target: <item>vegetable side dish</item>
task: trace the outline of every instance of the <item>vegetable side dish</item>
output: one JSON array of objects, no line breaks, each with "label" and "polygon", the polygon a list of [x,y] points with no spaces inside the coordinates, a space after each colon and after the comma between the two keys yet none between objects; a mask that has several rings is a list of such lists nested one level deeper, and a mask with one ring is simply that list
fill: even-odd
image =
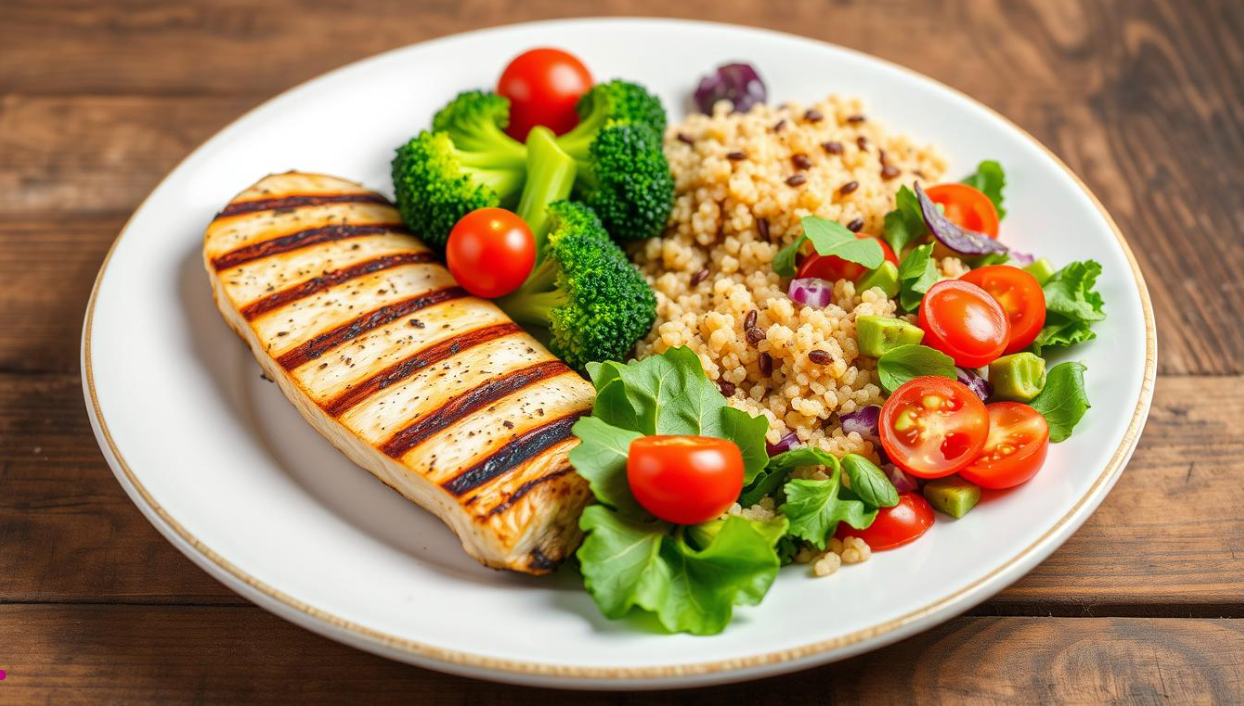
[{"label": "vegetable side dish", "polygon": [[[205,254],[222,311],[308,419],[355,461],[448,522],[471,554],[492,566],[544,574],[573,553],[585,587],[608,618],[650,612],[668,630],[712,635],[726,628],[736,606],[760,603],[783,565],[804,564],[818,577],[917,540],[939,521],[959,521],[982,500],[982,490],[1018,487],[1040,472],[1050,444],[1066,439],[1089,407],[1081,363],[1047,361],[1054,352],[1094,338],[1093,325],[1105,317],[1093,260],[1056,266],[1006,246],[1004,166],[987,159],[956,182],[935,150],[884,130],[853,98],[771,106],[760,73],[748,63],[728,64],[702,78],[692,95],[701,112],[671,126],[661,101],[640,84],[620,78],[596,84],[584,63],[557,49],[535,49],[503,69],[495,91],[466,87],[397,150],[391,166],[397,209],[345,181],[291,175],[271,177],[230,204],[209,232]],[[269,216],[251,203],[276,200]],[[324,199],[333,188],[351,198]]]}]

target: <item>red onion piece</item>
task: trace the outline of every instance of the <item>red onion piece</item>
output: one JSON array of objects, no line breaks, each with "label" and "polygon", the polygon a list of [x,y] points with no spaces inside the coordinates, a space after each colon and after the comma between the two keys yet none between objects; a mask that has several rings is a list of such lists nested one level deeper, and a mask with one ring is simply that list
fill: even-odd
[{"label": "red onion piece", "polygon": [[816,278],[792,279],[788,288],[788,296],[798,304],[819,308],[823,308],[832,303],[833,291],[833,283],[828,281]]},{"label": "red onion piece", "polygon": [[958,367],[956,367],[956,372],[957,380],[965,385],[970,389],[983,401],[987,401],[992,394],[992,385],[980,375],[974,371]]},{"label": "red onion piece", "polygon": [[1034,255],[1010,250],[1009,255],[1010,259],[1016,264],[1021,267],[1025,267],[1032,264],[1036,259]]},{"label": "red onion piece", "polygon": [[757,71],[751,64],[741,62],[722,65],[712,73],[702,78],[694,94],[695,103],[703,113],[711,114],[716,103],[721,100],[729,100],[732,104],[734,112],[747,112],[754,104],[763,104],[767,98],[767,90]]},{"label": "red onion piece", "polygon": [[766,443],[766,448],[769,456],[772,457],[790,450],[800,445],[796,432],[791,431],[786,434],[775,444]]},{"label": "red onion piece", "polygon": [[851,413],[840,415],[841,428],[845,434],[855,432],[866,438],[877,439],[879,432],[878,426],[881,407],[877,405],[870,405],[861,408]]},{"label": "red onion piece", "polygon": [[937,206],[925,193],[920,184],[916,182],[915,189],[925,223],[930,231],[941,243],[954,252],[965,255],[979,255],[1008,252],[1008,248],[998,241],[986,235],[964,229],[954,223],[938,210]]},{"label": "red onion piece", "polygon": [[906,473],[893,464],[887,464],[881,468],[887,475],[898,493],[911,492],[918,490],[919,486],[917,480],[912,476]]}]

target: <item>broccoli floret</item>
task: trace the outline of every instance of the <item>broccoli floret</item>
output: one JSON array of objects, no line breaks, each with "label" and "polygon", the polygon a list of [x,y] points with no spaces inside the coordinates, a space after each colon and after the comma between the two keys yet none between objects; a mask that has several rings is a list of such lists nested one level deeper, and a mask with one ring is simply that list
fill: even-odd
[{"label": "broccoli floret", "polygon": [[433,245],[443,249],[450,231],[461,217],[478,208],[497,206],[513,208],[517,203],[526,179],[527,151],[524,145],[505,135],[503,131],[508,119],[508,99],[476,91],[461,94],[433,117],[433,132],[423,132],[398,149],[392,164],[392,174],[397,205],[404,222],[414,233]]},{"label": "broccoli floret", "polygon": [[674,182],[662,146],[662,133],[665,127],[665,113],[658,99],[639,86],[621,81],[614,81],[594,87],[579,103],[581,123],[558,140],[558,145],[578,163],[578,174],[573,195],[595,209],[610,234],[620,241],[636,240],[659,235],[665,226],[673,206]]},{"label": "broccoli floret", "polygon": [[612,241],[597,216],[586,205],[560,200],[548,207],[548,232],[539,264],[521,288],[497,302],[516,322],[534,328],[552,352],[573,368],[583,370],[590,361],[625,360],[635,343],[649,332],[655,320],[656,302],[652,290],[640,273],[633,267],[620,247]]}]

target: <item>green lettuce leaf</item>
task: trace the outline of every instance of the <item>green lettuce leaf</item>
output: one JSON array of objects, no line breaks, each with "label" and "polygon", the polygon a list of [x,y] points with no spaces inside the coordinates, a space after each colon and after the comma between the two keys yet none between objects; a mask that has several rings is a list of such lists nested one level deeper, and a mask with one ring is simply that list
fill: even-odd
[{"label": "green lettuce leaf", "polygon": [[787,451],[771,458],[764,469],[753,482],[746,486],[738,501],[745,508],[754,505],[764,497],[775,492],[796,468],[807,466],[824,466],[831,472],[837,471],[840,464],[835,456],[818,448],[804,446]]},{"label": "green lettuce leaf", "polygon": [[1102,270],[1100,263],[1090,260],[1070,264],[1055,273],[1044,285],[1047,313],[1045,325],[1032,345],[1033,350],[1039,354],[1046,348],[1065,347],[1095,338],[1096,334],[1091,329],[1092,325],[1105,319],[1104,302],[1101,295],[1093,289]]},{"label": "green lettuce leaf", "polygon": [[796,272],[795,262],[800,249],[805,241],[811,240],[816,252],[823,256],[835,256],[851,262],[857,263],[870,270],[880,266],[884,259],[884,253],[879,244],[872,238],[857,238],[855,234],[844,226],[834,221],[814,216],[804,216],[801,221],[804,233],[792,243],[778,252],[773,261],[773,270],[782,276],[791,276]]},{"label": "green lettuce leaf", "polygon": [[892,393],[901,385],[915,378],[925,376],[937,376],[956,379],[954,359],[930,347],[919,344],[905,344],[889,350],[878,359],[877,368],[879,381],[887,393]]},{"label": "green lettuce leaf", "polygon": [[983,192],[991,201],[994,205],[1000,221],[1005,217],[1006,211],[1003,207],[1003,190],[1006,185],[1005,173],[1000,163],[994,160],[985,160],[978,164],[976,172],[963,179],[962,183],[973,187]]},{"label": "green lettuce leaf", "polygon": [[707,378],[697,355],[688,348],[679,347],[637,362],[625,364],[612,361],[588,365],[588,372],[599,393],[592,415],[614,426],[644,435],[701,435],[728,439],[739,447],[745,465],[745,483],[750,482],[764,467],[768,459],[765,443],[768,422],[763,416],[753,417],[728,405],[717,386]]},{"label": "green lettuce leaf", "polygon": [[619,511],[626,517],[649,520],[653,517],[638,504],[630,490],[626,472],[626,462],[631,442],[642,435],[637,432],[613,426],[594,416],[580,418],[571,429],[581,442],[570,452],[569,459],[578,474],[587,480],[597,501]]},{"label": "green lettuce leaf", "polygon": [[901,186],[896,195],[896,208],[884,216],[884,237],[898,257],[902,257],[903,251],[910,245],[916,243],[926,235],[927,229],[918,200],[914,192],[906,186]]},{"label": "green lettuce leaf", "polygon": [[[635,608],[654,613],[666,630],[704,635],[720,633],[731,620],[734,605],[754,605],[760,602],[771,586],[782,563],[774,547],[786,531],[785,519],[769,523],[751,522],[735,516],[718,522],[710,529],[678,528],[663,522],[645,523],[629,520],[600,505],[588,506],[579,523],[587,535],[577,554],[587,589],[607,618],[619,619]],[[704,543],[695,547],[687,541],[687,534]]]},{"label": "green lettuce leaf", "polygon": [[1071,436],[1072,430],[1091,406],[1087,396],[1083,374],[1087,367],[1077,362],[1065,362],[1055,366],[1048,372],[1045,386],[1029,405],[1044,416],[1050,428],[1050,440],[1055,443],[1063,441]]},{"label": "green lettuce leaf", "polygon": [[884,472],[867,458],[854,454],[847,454],[841,461],[842,469],[848,479],[851,493],[866,505],[873,507],[895,507],[899,501],[897,490]]},{"label": "green lettuce leaf", "polygon": [[877,514],[877,508],[868,506],[859,499],[845,499],[842,494],[840,470],[835,469],[827,480],[812,480],[798,479],[789,481],[784,487],[786,502],[779,509],[790,521],[789,533],[811,543],[819,549],[824,549],[829,538],[835,531],[839,522],[844,521],[858,529],[864,529],[871,525]]},{"label": "green lettuce leaf", "polygon": [[900,290],[898,300],[905,311],[912,312],[917,310],[924,295],[932,285],[940,280],[940,274],[932,256],[933,244],[926,244],[917,247],[904,257],[899,267]]}]

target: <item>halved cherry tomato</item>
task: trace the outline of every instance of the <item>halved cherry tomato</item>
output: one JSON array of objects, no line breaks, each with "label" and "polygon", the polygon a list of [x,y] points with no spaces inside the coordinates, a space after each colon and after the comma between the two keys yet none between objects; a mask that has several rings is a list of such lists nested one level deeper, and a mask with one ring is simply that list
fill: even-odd
[{"label": "halved cherry tomato", "polygon": [[1027,347],[1029,343],[1036,341],[1036,335],[1045,324],[1045,294],[1035,277],[1017,267],[1006,265],[990,265],[976,268],[959,279],[965,282],[971,282],[985,291],[1001,305],[1010,325],[1010,338],[1003,353],[1018,353]]},{"label": "halved cherry tomato", "polygon": [[678,524],[698,524],[718,517],[733,504],[743,487],[744,466],[740,450],[733,442],[721,438],[698,436],[644,436],[631,441],[627,462],[627,477],[632,492],[639,504],[658,518]]},{"label": "halved cherry tomato", "polygon": [[879,424],[879,436],[887,456],[904,471],[922,478],[937,478],[953,474],[978,457],[988,435],[989,417],[984,404],[974,392],[958,381],[934,376],[917,377],[901,386],[883,404]]},{"label": "halved cherry tomato", "polygon": [[946,183],[927,188],[926,193],[930,200],[943,206],[945,216],[958,225],[969,230],[987,235],[995,240],[998,236],[999,220],[996,209],[989,197],[974,187],[958,183]]},{"label": "halved cherry tomato", "polygon": [[934,284],[925,294],[919,308],[918,324],[925,332],[923,343],[950,356],[959,367],[978,368],[988,364],[1003,354],[1010,338],[1009,322],[1006,313],[995,299],[978,285],[961,280],[943,280]]},{"label": "halved cherry tomato", "polygon": [[1019,268],[1007,265],[994,265],[977,268],[962,276],[960,280],[977,285],[990,294],[1001,306],[1007,315],[1009,323],[1009,339],[1004,354],[1019,352],[1033,342],[1043,327],[1046,317],[1045,297],[1041,286],[1031,274]]},{"label": "halved cherry tomato", "polygon": [[474,295],[486,298],[494,298],[510,293],[522,285],[533,269],[535,260],[535,240],[530,228],[519,216],[502,208],[482,208],[469,213],[460,219],[451,231],[446,248],[446,261],[451,274],[463,288]]},{"label": "halved cherry tomato", "polygon": [[1044,417],[1030,406],[1015,402],[998,402],[987,406],[990,422],[988,438],[980,455],[959,473],[963,478],[984,488],[997,489],[1013,487],[1029,480],[1041,469],[1047,455],[1049,443],[1049,427]]},{"label": "halved cherry tomato", "polygon": [[874,550],[883,550],[895,548],[910,543],[924,534],[935,522],[934,512],[929,503],[918,493],[908,492],[899,495],[899,503],[893,507],[880,509],[874,521],[868,528],[861,530],[853,528],[843,521],[839,523],[835,536],[840,539],[852,536],[861,538]]},{"label": "halved cherry tomato", "polygon": [[503,72],[498,83],[497,93],[511,100],[510,119],[506,133],[520,141],[525,141],[531,128],[542,124],[560,135],[572,129],[580,121],[575,106],[581,96],[593,86],[591,74],[579,59],[568,53],[554,48],[538,48],[527,51],[513,59]]},{"label": "halved cherry tomato", "polygon": [[[836,256],[823,256],[813,252],[806,257],[798,268],[796,278],[817,278],[830,281],[841,279],[857,282],[869,271],[861,265],[844,260]],[[863,233],[855,233],[858,239],[874,238],[881,245],[885,259],[897,266],[899,262],[891,247],[882,239],[876,236]]]}]

